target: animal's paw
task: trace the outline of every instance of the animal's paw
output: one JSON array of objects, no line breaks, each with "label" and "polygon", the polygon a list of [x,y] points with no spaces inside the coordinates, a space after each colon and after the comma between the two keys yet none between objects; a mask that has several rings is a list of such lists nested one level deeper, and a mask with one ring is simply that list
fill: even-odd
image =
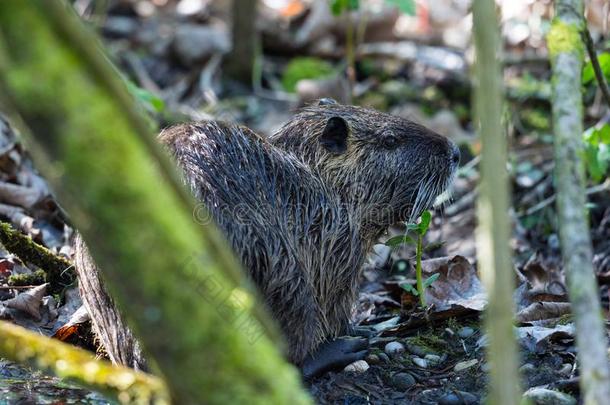
[{"label": "animal's paw", "polygon": [[331,370],[340,369],[353,362],[364,358],[368,352],[369,343],[368,339],[359,337],[342,337],[324,343],[319,346],[316,352],[308,357],[304,362],[302,368],[303,378],[309,379]]}]

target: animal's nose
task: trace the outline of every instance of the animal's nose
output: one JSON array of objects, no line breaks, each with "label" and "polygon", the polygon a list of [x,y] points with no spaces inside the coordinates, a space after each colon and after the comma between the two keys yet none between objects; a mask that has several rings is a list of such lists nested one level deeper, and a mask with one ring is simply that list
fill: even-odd
[{"label": "animal's nose", "polygon": [[450,151],[450,158],[452,163],[456,166],[459,164],[460,160],[460,155],[461,157],[460,151],[458,147],[455,143],[451,142]]}]

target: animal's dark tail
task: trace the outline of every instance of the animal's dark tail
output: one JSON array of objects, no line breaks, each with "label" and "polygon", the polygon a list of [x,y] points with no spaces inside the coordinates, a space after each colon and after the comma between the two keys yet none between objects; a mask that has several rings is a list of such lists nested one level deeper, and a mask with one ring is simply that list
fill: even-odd
[{"label": "animal's dark tail", "polygon": [[146,362],[142,354],[139,344],[125,322],[114,302],[105,289],[99,270],[93,260],[81,235],[76,232],[72,243],[75,253],[74,258],[75,266],[78,277],[80,294],[84,305],[91,317],[93,330],[110,359],[113,363],[131,367],[137,370],[147,370]]}]

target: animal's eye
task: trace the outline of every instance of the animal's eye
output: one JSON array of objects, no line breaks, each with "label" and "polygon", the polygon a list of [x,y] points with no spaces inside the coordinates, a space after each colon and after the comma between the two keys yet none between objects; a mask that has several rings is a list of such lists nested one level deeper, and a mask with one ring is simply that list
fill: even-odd
[{"label": "animal's eye", "polygon": [[382,143],[385,148],[391,149],[396,147],[398,143],[398,138],[394,136],[386,136],[385,138],[384,136]]}]

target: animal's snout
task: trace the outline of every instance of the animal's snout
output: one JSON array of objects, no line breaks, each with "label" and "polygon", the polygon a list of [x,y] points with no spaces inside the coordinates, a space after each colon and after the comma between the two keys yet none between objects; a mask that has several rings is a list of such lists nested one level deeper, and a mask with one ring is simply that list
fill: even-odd
[{"label": "animal's snout", "polygon": [[461,154],[459,149],[457,145],[453,142],[449,141],[450,143],[449,151],[451,163],[456,167],[459,165]]}]

